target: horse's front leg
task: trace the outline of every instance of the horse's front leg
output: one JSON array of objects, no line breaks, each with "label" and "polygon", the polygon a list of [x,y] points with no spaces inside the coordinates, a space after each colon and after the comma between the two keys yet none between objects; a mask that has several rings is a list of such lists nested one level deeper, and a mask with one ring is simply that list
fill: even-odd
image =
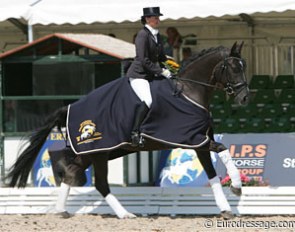
[{"label": "horse's front leg", "polygon": [[216,141],[212,141],[211,140],[209,149],[212,151],[216,152],[221,160],[225,166],[228,174],[231,179],[232,182],[230,188],[233,193],[238,196],[241,196],[242,194],[242,184],[239,170],[238,170],[233,161],[229,151],[223,144],[215,142]]},{"label": "horse's front leg", "polygon": [[137,217],[133,214],[127,211],[113,194],[111,194],[108,181],[107,179],[108,171],[108,155],[102,154],[97,154],[91,156],[92,163],[94,167],[95,175],[95,185],[96,189],[100,192],[105,199],[105,200],[115,213],[116,214],[118,218],[122,219],[129,218],[133,218]]},{"label": "horse's front leg", "polygon": [[211,186],[215,199],[216,203],[219,208],[221,212],[222,217],[225,219],[229,219],[233,218],[233,215],[231,211],[231,208],[224,194],[220,180],[216,173],[215,169],[212,163],[211,157],[209,151],[197,151],[197,154],[200,161],[209,179],[209,182]]}]

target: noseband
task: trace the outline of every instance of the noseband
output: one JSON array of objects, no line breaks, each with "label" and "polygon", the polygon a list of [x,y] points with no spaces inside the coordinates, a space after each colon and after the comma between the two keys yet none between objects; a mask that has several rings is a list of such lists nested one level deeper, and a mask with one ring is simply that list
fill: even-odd
[{"label": "noseband", "polygon": [[[232,95],[236,96],[241,92],[244,87],[247,87],[247,83],[246,78],[244,74],[243,67],[244,66],[243,63],[244,63],[242,58],[232,57],[228,57],[223,60],[223,64],[222,65],[218,64],[215,66],[218,67],[218,65],[220,70],[221,68],[221,74],[222,76],[224,72],[225,73],[226,83],[224,88],[223,89],[228,95]],[[234,59],[239,61],[239,62],[241,65],[240,72],[242,72],[244,77],[242,82],[235,84],[230,81],[229,76],[229,65],[228,61],[230,60],[234,60]],[[213,76],[218,82],[215,68],[213,71]]]}]

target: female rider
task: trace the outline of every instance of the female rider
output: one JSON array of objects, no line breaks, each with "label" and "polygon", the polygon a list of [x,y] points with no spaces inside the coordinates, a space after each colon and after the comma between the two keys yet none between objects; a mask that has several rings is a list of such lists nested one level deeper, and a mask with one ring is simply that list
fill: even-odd
[{"label": "female rider", "polygon": [[131,87],[142,102],[140,106],[136,108],[131,137],[132,146],[143,146],[143,142],[140,133],[139,128],[150,108],[152,103],[152,99],[149,82],[156,77],[163,76],[167,78],[171,77],[170,70],[162,68],[161,63],[166,61],[167,59],[164,53],[163,44],[157,28],[158,28],[160,21],[159,16],[162,16],[159,7],[148,7],[143,9],[143,15],[141,18],[141,22],[144,26],[137,34],[135,41],[136,52],[136,56],[127,73],[127,77],[129,77]]}]

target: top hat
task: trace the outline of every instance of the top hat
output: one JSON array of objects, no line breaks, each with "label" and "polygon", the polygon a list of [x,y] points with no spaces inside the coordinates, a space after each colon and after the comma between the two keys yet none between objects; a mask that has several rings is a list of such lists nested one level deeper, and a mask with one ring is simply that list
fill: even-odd
[{"label": "top hat", "polygon": [[143,14],[145,14],[141,17],[156,16],[163,16],[162,12],[161,14],[160,11],[160,7],[146,7],[148,8],[143,8]]}]

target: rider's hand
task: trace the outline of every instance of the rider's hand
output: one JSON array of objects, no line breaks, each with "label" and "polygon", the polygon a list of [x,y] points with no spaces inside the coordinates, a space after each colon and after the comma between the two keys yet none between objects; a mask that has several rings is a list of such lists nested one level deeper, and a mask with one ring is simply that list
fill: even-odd
[{"label": "rider's hand", "polygon": [[161,75],[167,78],[168,79],[170,79],[172,76],[171,72],[167,69],[162,69],[162,71]]}]

